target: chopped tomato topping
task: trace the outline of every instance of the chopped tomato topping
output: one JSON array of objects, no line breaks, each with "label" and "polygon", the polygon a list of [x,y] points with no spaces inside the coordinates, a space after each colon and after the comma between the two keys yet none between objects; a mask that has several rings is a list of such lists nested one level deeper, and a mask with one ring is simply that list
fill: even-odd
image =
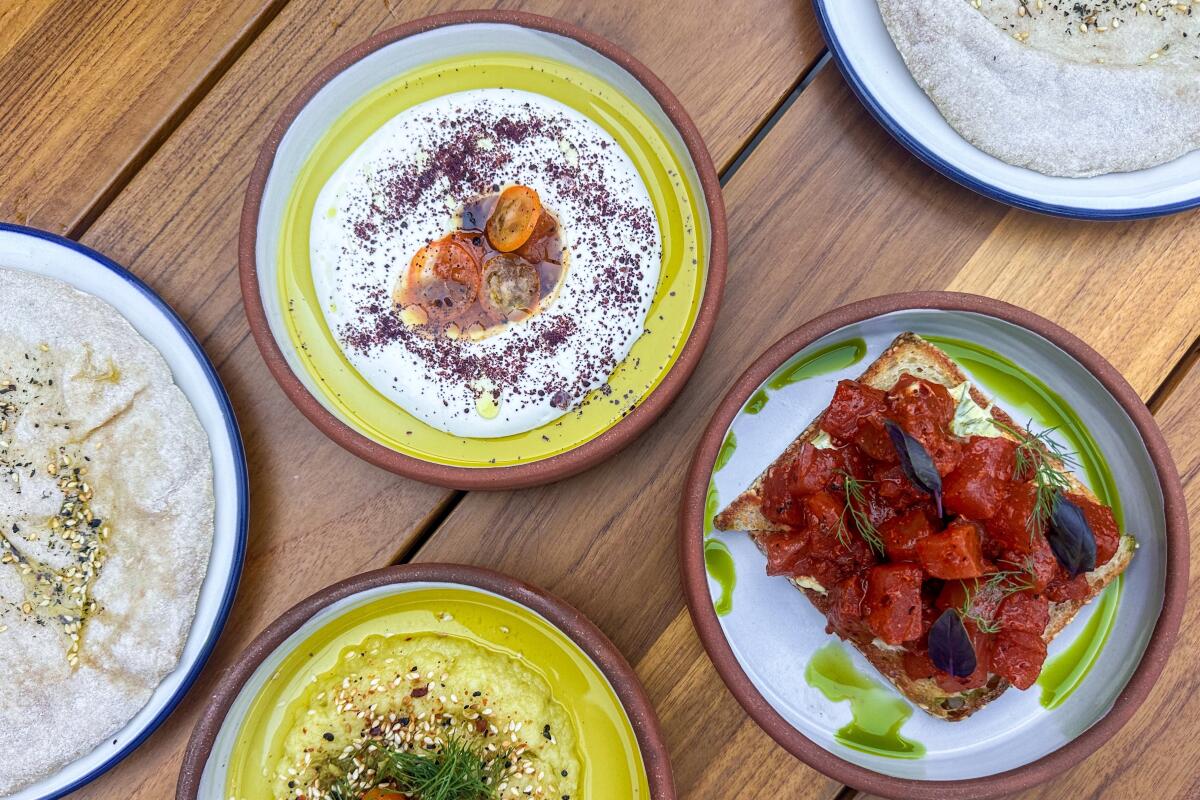
[{"label": "chopped tomato topping", "polygon": [[762,496],[762,510],[767,519],[778,524],[792,526],[801,526],[805,521],[805,513],[799,497],[793,495],[791,489],[794,462],[772,465],[764,478]]},{"label": "chopped tomato topping", "polygon": [[978,579],[946,581],[936,599],[935,605],[939,612],[948,608],[961,610],[966,609],[970,618],[992,622],[1003,599],[1002,590],[991,582]]},{"label": "chopped tomato topping", "polygon": [[912,509],[886,521],[878,527],[879,536],[883,541],[888,559],[894,561],[910,561],[914,562],[918,560],[917,543],[932,534],[934,529],[931,519],[932,508],[923,506]]},{"label": "chopped tomato topping", "polygon": [[897,563],[872,566],[867,573],[867,590],[865,602],[868,626],[875,635],[889,644],[899,644],[919,638],[922,632],[922,612],[921,589],[923,577],[920,568],[913,564]]},{"label": "chopped tomato topping", "polygon": [[931,576],[944,579],[962,579],[982,576],[986,569],[978,527],[975,523],[967,521],[957,521],[942,532],[925,537],[916,544],[920,562],[925,571]]},{"label": "chopped tomato topping", "polygon": [[1112,510],[1108,507],[1095,502],[1081,494],[1067,494],[1068,499],[1080,507],[1093,533],[1096,545],[1096,566],[1098,567],[1108,562],[1115,554],[1119,546],[1120,534]]},{"label": "chopped tomato topping", "polygon": [[1006,550],[1022,556],[1034,551],[1038,545],[1036,539],[1040,534],[1032,528],[1031,518],[1036,504],[1036,490],[1031,481],[1013,485],[998,510],[985,524],[987,534],[993,546],[1000,550]]},{"label": "chopped tomato topping", "polygon": [[885,394],[879,390],[854,381],[842,380],[838,384],[832,401],[821,421],[820,428],[840,442],[853,443],[873,459],[895,462],[896,456],[883,424],[886,409]]},{"label": "chopped tomato topping", "polygon": [[981,631],[972,619],[965,619],[964,625],[971,640],[976,657],[976,670],[966,677],[960,678],[938,670],[934,676],[935,682],[943,691],[953,693],[981,687],[987,683],[988,677],[992,670],[993,637]]},{"label": "chopped tomato topping", "polygon": [[1044,633],[1049,620],[1049,601],[1043,596],[1023,591],[1010,594],[1001,604],[995,619],[1003,631],[1023,631],[1041,637]]},{"label": "chopped tomato topping", "polygon": [[959,514],[974,520],[983,521],[992,517],[999,509],[1010,489],[1015,467],[1015,443],[1005,438],[976,436],[970,438],[962,451],[962,456],[956,468],[943,479],[944,507],[951,513]]},{"label": "chopped tomato topping", "polygon": [[838,475],[838,471],[845,468],[845,456],[838,449],[819,449],[806,442],[802,445],[793,462],[790,487],[793,494],[803,496],[828,489]]},{"label": "chopped tomato topping", "polygon": [[897,424],[921,443],[929,454],[941,475],[947,475],[956,467],[961,455],[961,444],[950,432],[949,428],[957,404],[943,385],[921,379],[905,373],[900,378],[896,385],[887,395],[888,412]]},{"label": "chopped tomato topping", "polygon": [[866,579],[861,575],[851,575],[841,580],[828,591],[829,605],[828,617],[830,626],[836,631],[849,631],[862,621],[864,614],[864,604],[867,588]]},{"label": "chopped tomato topping", "polygon": [[873,479],[877,494],[881,501],[897,509],[903,509],[922,503],[928,502],[930,495],[918,488],[909,480],[901,467],[897,465],[877,464],[873,472]]},{"label": "chopped tomato topping", "polygon": [[1090,595],[1090,586],[1087,581],[1085,574],[1078,575],[1074,578],[1070,578],[1065,571],[1060,568],[1058,576],[1049,583],[1045,590],[1046,597],[1053,602],[1076,601],[1083,601]]},{"label": "chopped tomato topping", "polygon": [[805,555],[807,547],[807,535],[802,531],[790,531],[770,534],[761,539],[767,556],[767,574],[772,576],[781,575],[791,575],[796,563]]},{"label": "chopped tomato topping", "polygon": [[1035,538],[1034,550],[1026,555],[1007,551],[1000,552],[996,559],[997,567],[1002,570],[1020,573],[1012,578],[1011,584],[1030,583],[1029,592],[1040,593],[1045,590],[1049,583],[1059,576],[1062,570],[1045,537],[1040,535]]},{"label": "chopped tomato topping", "polygon": [[536,191],[529,187],[517,185],[509,187],[501,193],[485,227],[485,232],[489,242],[495,249],[504,252],[512,252],[523,246],[531,237],[537,227],[542,211],[540,199]]},{"label": "chopped tomato topping", "polygon": [[992,659],[992,670],[1020,689],[1027,689],[1035,683],[1039,675],[1046,656],[1046,646],[1040,634],[1036,634],[1017,629],[1008,629],[1002,628],[995,637],[995,643]]}]

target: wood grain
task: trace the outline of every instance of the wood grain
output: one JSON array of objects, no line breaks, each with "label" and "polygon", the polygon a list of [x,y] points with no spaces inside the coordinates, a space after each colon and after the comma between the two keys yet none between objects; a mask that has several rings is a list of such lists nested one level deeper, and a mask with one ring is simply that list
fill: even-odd
[{"label": "wood grain", "polygon": [[[77,796],[91,798],[160,798],[169,796],[182,750],[206,694],[253,635],[288,606],[320,587],[370,567],[384,565],[406,548],[453,495],[376,470],[344,452],[307,423],[273,383],[247,333],[236,277],[236,229],[247,177],[265,135],[286,102],[323,64],[372,33],[430,12],[478,4],[422,1],[402,3],[292,0],[87,231],[84,240],[129,267],[173,304],[201,339],[230,390],[247,446],[253,485],[251,548],[233,617],[209,666],[181,708],[137,753]],[[819,53],[818,38],[809,15],[790,9],[768,30],[752,35],[757,21],[774,6],[767,0],[726,8],[713,0],[690,0],[682,10],[672,5],[673,26],[650,25],[654,5],[577,4],[562,0],[500,4],[566,17],[616,41],[660,73],[695,117],[719,164],[728,164]],[[711,25],[717,14],[728,24]]]},{"label": "wood grain", "polygon": [[[1186,607],[1175,652],[1146,701],[1118,734],[1088,759],[1059,778],[1023,794],[1010,796],[1011,800],[1056,800],[1060,798],[1123,798],[1152,797],[1158,800],[1192,800],[1200,796],[1200,717],[1194,712],[1200,701],[1200,681],[1194,664],[1200,653],[1200,609],[1194,601]],[[1156,412],[1156,418],[1165,435],[1182,478],[1192,534],[1189,593],[1193,598],[1200,589],[1200,422],[1195,410],[1200,402],[1200,362],[1196,362]],[[857,800],[878,800],[860,793]]]},{"label": "wood grain", "polygon": [[138,168],[148,153],[205,88],[208,79],[282,0],[223,2],[219,0],[125,0],[102,2],[91,0],[22,0],[0,4],[0,218],[59,232],[74,229]]}]

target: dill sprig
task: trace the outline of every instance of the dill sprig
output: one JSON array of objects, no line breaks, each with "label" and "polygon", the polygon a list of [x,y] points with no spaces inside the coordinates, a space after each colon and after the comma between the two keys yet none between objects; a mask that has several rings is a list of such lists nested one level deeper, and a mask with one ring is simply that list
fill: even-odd
[{"label": "dill sprig", "polygon": [[[374,770],[371,786],[393,788],[418,800],[494,800],[498,795],[498,786],[509,762],[508,750],[490,751],[481,743],[474,743],[452,734],[441,747],[434,750],[398,750],[376,743],[374,750],[356,753],[354,757]],[[329,788],[330,800],[357,800],[366,789],[352,785],[348,779],[342,778]],[[347,757],[345,766],[351,767],[353,762]],[[367,770],[360,770],[359,774],[367,774]]]},{"label": "dill sprig", "polygon": [[[868,503],[865,495],[864,486],[872,481],[859,480],[846,470],[840,470],[842,477],[842,485],[845,502],[845,511],[850,515],[859,534],[880,556],[885,556],[885,547],[877,529],[866,510]],[[849,536],[844,520],[844,513],[839,522],[838,538],[844,547],[849,548]]]},{"label": "dill sprig", "polygon": [[994,424],[1018,439],[1015,454],[1014,480],[1020,481],[1031,480],[1035,488],[1035,505],[1027,524],[1031,543],[1038,534],[1044,534],[1060,495],[1072,488],[1067,470],[1079,467],[1074,455],[1050,436],[1057,428],[1049,428],[1037,433],[1032,431],[1032,422],[1028,423],[1027,428],[1024,432],[999,420],[993,420]]}]

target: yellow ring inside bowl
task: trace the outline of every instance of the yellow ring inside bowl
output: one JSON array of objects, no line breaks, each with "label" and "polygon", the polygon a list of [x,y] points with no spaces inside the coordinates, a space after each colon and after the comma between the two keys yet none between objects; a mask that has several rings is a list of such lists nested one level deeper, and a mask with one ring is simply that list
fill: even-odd
[{"label": "yellow ring inside bowl", "polygon": [[[311,153],[295,181],[285,209],[278,262],[280,301],[292,347],[320,390],[322,402],[361,434],[393,450],[430,462],[455,466],[486,467],[530,463],[570,450],[606,432],[654,390],[677,359],[693,327],[706,283],[707,225],[700,216],[697,198],[703,195],[680,164],[680,156],[646,114],[611,85],[569,64],[523,54],[491,53],[437,62],[400,76],[370,92],[336,120]],[[464,438],[430,427],[381,394],[351,366],[327,325],[313,286],[309,252],[309,230],[316,199],[325,183],[348,156],[384,123],[411,106],[449,93],[491,87],[513,88],[539,93],[582,112],[614,137],[635,164],[653,202],[663,241],[663,258],[658,287],[646,320],[646,330],[609,378],[608,391],[593,391],[579,408],[532,431],[499,438]]]},{"label": "yellow ring inside bowl", "polygon": [[532,611],[509,600],[485,592],[452,588],[424,588],[407,590],[365,602],[336,616],[296,645],[264,683],[247,710],[231,752],[224,781],[224,798],[270,798],[270,777],[279,759],[288,728],[303,711],[302,698],[313,677],[332,669],[345,649],[358,647],[368,636],[431,633],[463,637],[500,655],[519,660],[546,680],[554,697],[571,719],[578,735],[581,776],[579,800],[606,798],[650,798],[650,790],[636,735],[613,688],[593,661],[563,632]]}]

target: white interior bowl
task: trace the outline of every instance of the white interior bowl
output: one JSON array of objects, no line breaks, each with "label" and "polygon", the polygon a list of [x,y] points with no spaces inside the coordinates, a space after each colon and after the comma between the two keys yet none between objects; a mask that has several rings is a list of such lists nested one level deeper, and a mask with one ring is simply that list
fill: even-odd
[{"label": "white interior bowl", "polygon": [[96,778],[130,753],[167,718],[200,672],[216,641],[232,605],[244,557],[248,520],[248,491],[246,465],[241,439],[230,402],[214,369],[195,337],[165,302],[136,277],[102,255],[66,238],[20,226],[0,224],[0,268],[23,270],[61,280],[112,305],[167,361],[176,383],[188,399],[207,434],[213,459],[215,507],[215,530],[207,574],[202,586],[192,627],[175,670],[165,677],[146,704],[123,728],[99,744],[94,750],[48,777],[9,796],[8,800],[47,800],[63,796]]}]

